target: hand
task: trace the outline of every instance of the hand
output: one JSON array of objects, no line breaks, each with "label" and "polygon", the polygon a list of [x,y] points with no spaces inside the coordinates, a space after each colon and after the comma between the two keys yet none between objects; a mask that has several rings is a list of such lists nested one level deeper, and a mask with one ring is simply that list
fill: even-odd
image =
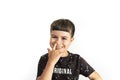
[{"label": "hand", "polygon": [[49,56],[48,60],[49,62],[54,64],[55,65],[58,61],[62,55],[63,54],[58,51],[60,50],[56,50],[57,43],[55,43],[51,51],[48,47],[48,58]]}]

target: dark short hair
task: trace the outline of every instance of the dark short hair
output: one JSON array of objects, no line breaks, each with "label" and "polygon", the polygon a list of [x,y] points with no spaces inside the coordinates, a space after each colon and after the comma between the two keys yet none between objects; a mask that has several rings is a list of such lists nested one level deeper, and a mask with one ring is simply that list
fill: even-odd
[{"label": "dark short hair", "polygon": [[54,30],[64,31],[69,32],[71,33],[71,37],[75,36],[74,35],[75,30],[75,26],[74,26],[73,22],[68,19],[60,19],[53,21],[53,23],[51,25],[50,32]]}]

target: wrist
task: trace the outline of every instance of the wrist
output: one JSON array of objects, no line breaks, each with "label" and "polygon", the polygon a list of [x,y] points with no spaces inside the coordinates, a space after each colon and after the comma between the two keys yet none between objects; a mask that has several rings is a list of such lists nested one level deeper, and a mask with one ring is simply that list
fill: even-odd
[{"label": "wrist", "polygon": [[49,66],[53,66],[54,67],[56,63],[53,61],[48,60],[47,65]]}]

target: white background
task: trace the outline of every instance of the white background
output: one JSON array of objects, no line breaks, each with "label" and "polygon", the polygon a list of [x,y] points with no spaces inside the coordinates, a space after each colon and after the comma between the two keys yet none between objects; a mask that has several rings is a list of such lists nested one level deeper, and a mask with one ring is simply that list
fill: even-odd
[{"label": "white background", "polygon": [[[119,58],[120,50],[120,4],[119,0],[0,0],[0,80],[35,80],[37,72],[37,66],[40,56],[47,52],[47,48],[49,47],[49,29],[51,22],[57,19],[62,18],[67,18],[74,22],[75,26],[76,26],[75,39],[70,48],[68,49],[72,52],[80,54],[80,55],[86,59],[91,66],[93,66],[96,71],[102,76],[103,80],[120,80],[119,75],[120,69],[120,61],[119,63],[120,57]],[[80,76],[80,80],[87,80],[89,79],[82,76]]]}]

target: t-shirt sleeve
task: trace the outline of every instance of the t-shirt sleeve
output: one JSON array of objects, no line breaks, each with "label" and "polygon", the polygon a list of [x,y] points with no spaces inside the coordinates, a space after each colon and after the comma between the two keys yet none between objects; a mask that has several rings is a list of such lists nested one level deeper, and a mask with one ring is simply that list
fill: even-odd
[{"label": "t-shirt sleeve", "polygon": [[41,75],[46,65],[47,61],[47,57],[45,56],[41,56],[41,57],[38,64],[37,77],[39,77]]},{"label": "t-shirt sleeve", "polygon": [[91,73],[95,71],[82,57],[80,57],[80,74],[81,74],[86,77],[88,77]]}]

